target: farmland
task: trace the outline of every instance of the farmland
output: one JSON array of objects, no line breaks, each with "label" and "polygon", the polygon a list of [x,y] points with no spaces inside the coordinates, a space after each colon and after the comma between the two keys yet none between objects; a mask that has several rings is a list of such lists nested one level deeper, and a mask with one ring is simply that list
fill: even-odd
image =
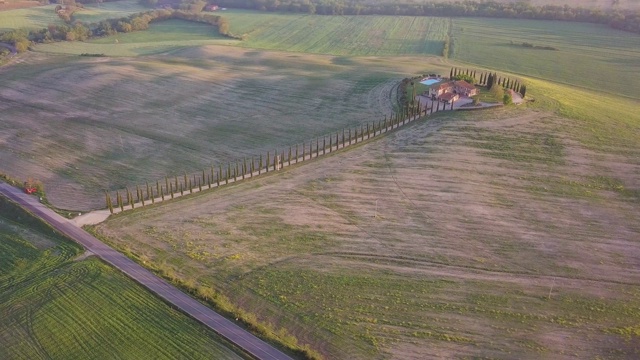
[{"label": "farmland", "polygon": [[449,28],[449,20],[445,18],[416,17],[364,16],[325,16],[297,14],[263,14],[245,11],[228,11],[223,14],[230,20],[232,33],[239,35],[243,35],[247,38],[240,45],[244,47],[312,53],[339,55],[390,56],[414,54],[441,55],[444,40]]},{"label": "farmland", "polygon": [[213,356],[232,359],[240,357],[226,348],[215,335],[184,315],[172,309],[123,275],[93,257],[79,256],[82,248],[52,233],[50,229],[4,199],[0,197],[0,314],[0,359],[38,359],[53,358],[76,359],[99,358],[155,358],[159,359],[194,358],[209,359]]},{"label": "farmland", "polygon": [[126,249],[138,259],[165,269],[186,281],[212,283],[236,303],[265,320],[284,327],[331,358],[450,358],[457,357],[582,358],[590,356],[632,358],[639,356],[637,325],[640,318],[640,275],[633,265],[639,260],[637,212],[640,199],[638,132],[640,121],[633,102],[609,97],[586,113],[581,103],[595,94],[533,80],[537,107],[442,115],[347,152],[332,155],[317,162],[226,188],[110,219],[95,230],[113,244]]},{"label": "farmland", "polygon": [[[527,21],[504,19],[455,19],[453,23],[453,59],[463,62],[554,81],[636,98],[640,98],[637,91],[630,90],[640,88],[640,64],[637,60],[640,56],[640,39],[639,35],[613,30],[599,25],[544,21]],[[521,43],[530,43],[540,46],[552,46],[559,51],[540,50],[523,48]]]},{"label": "farmland", "polygon": [[[49,5],[2,11],[0,11],[0,31],[23,28],[30,29],[38,29],[45,28],[50,24],[63,24],[54,11],[56,4]],[[85,22],[96,22],[106,19],[124,17],[136,13],[147,10],[147,9],[139,5],[137,1],[133,0],[110,2],[99,4],[87,4],[81,9],[74,13],[74,17],[78,20]]]},{"label": "farmland", "polygon": [[49,200],[59,208],[85,210],[104,206],[102,189],[112,190],[197,170],[216,164],[306,141],[320,134],[334,132],[346,126],[382,118],[392,112],[391,95],[397,80],[423,66],[424,58],[406,58],[399,67],[395,59],[381,62],[377,59],[348,59],[330,56],[262,52],[225,46],[208,46],[176,51],[171,54],[136,58],[89,58],[32,54],[28,61],[0,73],[3,120],[0,124],[0,153],[3,159],[0,172],[38,178],[45,183]]},{"label": "farmland", "polygon": [[84,53],[97,54],[114,57],[126,57],[164,53],[190,47],[194,47],[206,45],[232,45],[238,42],[220,35],[213,26],[174,19],[152,24],[148,30],[121,34],[89,40],[85,42],[69,42],[41,44],[35,48],[39,52],[58,54],[70,54],[79,55]]}]

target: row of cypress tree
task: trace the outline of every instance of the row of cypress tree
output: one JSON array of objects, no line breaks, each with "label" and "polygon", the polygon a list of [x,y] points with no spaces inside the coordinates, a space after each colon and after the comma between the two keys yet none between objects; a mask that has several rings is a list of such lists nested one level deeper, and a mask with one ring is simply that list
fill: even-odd
[{"label": "row of cypress tree", "polygon": [[245,158],[211,167],[197,174],[167,177],[163,181],[157,180],[155,185],[147,183],[143,186],[136,186],[135,193],[128,188],[116,191],[114,204],[111,193],[105,192],[106,205],[112,214],[117,208],[121,211],[128,209],[134,209],[137,203],[143,206],[148,204],[175,198],[176,196],[216,187],[280,169],[287,166],[324,155],[361,142],[404,125],[423,116],[445,110],[446,105],[439,102],[432,102],[429,108],[419,102],[415,105],[408,104],[392,115],[376,122],[368,122],[354,128],[346,128],[332,134],[322,136],[310,141],[306,141],[289,147],[287,151],[283,150],[270,152],[249,158]]}]

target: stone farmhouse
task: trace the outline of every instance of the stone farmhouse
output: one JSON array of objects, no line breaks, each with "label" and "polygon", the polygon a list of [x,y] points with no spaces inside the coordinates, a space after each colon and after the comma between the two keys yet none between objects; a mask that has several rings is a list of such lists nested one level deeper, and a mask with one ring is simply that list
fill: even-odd
[{"label": "stone farmhouse", "polygon": [[451,81],[442,83],[438,85],[434,86],[429,89],[429,96],[434,100],[439,100],[447,103],[456,101],[462,96],[470,97],[478,94],[478,90],[473,85],[461,80]]}]

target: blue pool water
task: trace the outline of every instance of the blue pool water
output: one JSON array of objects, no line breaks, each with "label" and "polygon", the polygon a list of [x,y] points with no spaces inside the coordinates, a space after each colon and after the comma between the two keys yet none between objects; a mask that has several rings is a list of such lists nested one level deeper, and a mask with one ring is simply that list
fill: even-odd
[{"label": "blue pool water", "polygon": [[434,79],[427,79],[422,81],[419,83],[426,85],[432,85],[437,83],[441,81],[440,80]]}]

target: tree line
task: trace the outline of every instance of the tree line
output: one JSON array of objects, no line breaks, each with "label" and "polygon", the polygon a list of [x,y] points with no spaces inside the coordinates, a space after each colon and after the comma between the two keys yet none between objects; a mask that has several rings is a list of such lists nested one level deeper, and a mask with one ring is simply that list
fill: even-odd
[{"label": "tree line", "polygon": [[177,19],[208,24],[217,28],[219,33],[227,37],[236,38],[230,31],[228,19],[216,15],[175,10],[159,9],[140,13],[123,18],[103,20],[97,23],[87,24],[77,21],[71,24],[56,25],[52,24],[43,29],[34,30],[16,29],[0,35],[0,41],[9,43],[15,46],[18,52],[26,51],[31,43],[48,43],[58,41],[83,41],[90,38],[106,36],[135,31],[146,30],[151,23],[172,19]]},{"label": "tree line", "polygon": [[640,12],[615,10],[605,11],[598,9],[553,5],[535,6],[525,1],[506,3],[491,1],[471,1],[439,2],[424,0],[391,0],[373,2],[369,0],[219,0],[215,3],[222,7],[249,9],[264,11],[278,11],[328,15],[393,15],[416,16],[467,17],[481,17],[504,18],[572,21],[605,24],[617,29],[640,33]]}]

